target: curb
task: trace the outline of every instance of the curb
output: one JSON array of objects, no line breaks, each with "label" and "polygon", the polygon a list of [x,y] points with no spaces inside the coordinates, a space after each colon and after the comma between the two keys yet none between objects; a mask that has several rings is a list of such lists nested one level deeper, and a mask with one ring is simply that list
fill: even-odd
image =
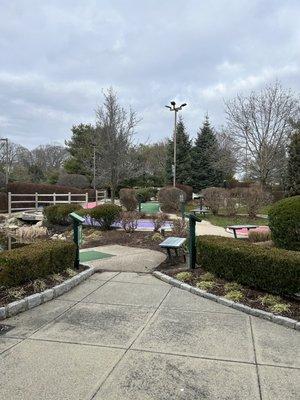
[{"label": "curb", "polygon": [[293,329],[300,331],[300,322],[292,319],[257,309],[238,303],[234,302],[223,297],[218,296],[192,286],[175,279],[169,276],[158,271],[154,271],[153,275],[159,279],[174,286],[210,300],[217,302],[225,306],[230,307],[243,312],[250,315],[271,321],[272,322]]},{"label": "curb", "polygon": [[47,302],[67,292],[77,285],[85,280],[92,275],[95,271],[95,267],[89,267],[88,269],[67,280],[62,283],[44,291],[39,293],[33,294],[24,298],[24,299],[12,302],[5,306],[0,308],[0,321],[15,315],[33,308],[39,305]]}]

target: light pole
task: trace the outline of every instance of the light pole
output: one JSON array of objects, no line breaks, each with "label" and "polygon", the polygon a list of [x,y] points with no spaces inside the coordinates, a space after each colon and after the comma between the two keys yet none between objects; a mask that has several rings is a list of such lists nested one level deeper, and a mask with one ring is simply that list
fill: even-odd
[{"label": "light pole", "polygon": [[[93,147],[93,187],[95,194],[96,192],[96,145],[94,142]],[[96,200],[97,202],[97,199]]]},{"label": "light pole", "polygon": [[8,138],[1,138],[0,140],[1,142],[5,142],[5,152],[6,150],[5,161],[6,165],[5,172],[5,182],[7,187],[8,183]]},{"label": "light pole", "polygon": [[173,137],[174,143],[174,150],[173,169],[173,185],[175,188],[176,184],[176,162],[177,142],[176,132],[177,122],[177,115],[178,111],[182,110],[182,108],[187,105],[186,103],[180,104],[182,105],[176,107],[176,105],[175,101],[172,101],[170,102],[171,106],[164,106],[167,108],[171,111],[174,111],[174,133]]}]

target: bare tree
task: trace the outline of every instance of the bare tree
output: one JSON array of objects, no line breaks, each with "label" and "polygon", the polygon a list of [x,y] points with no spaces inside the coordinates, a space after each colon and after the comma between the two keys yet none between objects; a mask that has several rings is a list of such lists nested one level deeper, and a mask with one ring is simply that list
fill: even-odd
[{"label": "bare tree", "polygon": [[268,85],[259,92],[251,92],[249,96],[238,95],[235,99],[225,102],[225,109],[227,116],[228,130],[241,150],[245,158],[245,162],[244,169],[248,179],[250,175],[256,178],[264,185],[272,182],[272,177],[276,176],[274,169],[281,169],[280,157],[282,157],[282,149],[286,147],[288,137],[291,131],[289,121],[296,115],[299,101],[290,90],[285,90],[277,80],[274,84]]},{"label": "bare tree", "polygon": [[95,138],[97,151],[96,158],[98,176],[103,182],[108,184],[111,189],[111,193],[112,203],[115,199],[115,193],[117,186],[121,180],[129,177],[130,172],[132,165],[130,158],[130,152],[132,145],[132,137],[136,126],[138,122],[136,117],[136,113],[132,110],[127,111],[119,105],[117,95],[111,87],[104,93],[104,105],[96,110],[96,133]]}]

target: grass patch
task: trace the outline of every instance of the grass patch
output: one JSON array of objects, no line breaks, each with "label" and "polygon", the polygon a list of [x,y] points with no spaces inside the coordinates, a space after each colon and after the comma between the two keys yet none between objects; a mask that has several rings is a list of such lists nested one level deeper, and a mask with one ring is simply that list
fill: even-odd
[{"label": "grass patch", "polygon": [[247,224],[258,225],[268,225],[268,221],[267,219],[259,218],[252,218],[245,216],[236,216],[232,217],[221,215],[217,215],[215,216],[211,214],[205,216],[204,220],[208,220],[210,222],[214,225],[219,226],[225,228],[229,225],[243,225]]}]

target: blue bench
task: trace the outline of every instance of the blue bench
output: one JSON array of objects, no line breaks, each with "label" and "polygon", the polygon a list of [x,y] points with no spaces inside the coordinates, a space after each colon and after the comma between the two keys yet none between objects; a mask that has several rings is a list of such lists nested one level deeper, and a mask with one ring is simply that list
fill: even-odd
[{"label": "blue bench", "polygon": [[[186,238],[176,237],[169,237],[166,239],[161,243],[160,242],[160,247],[165,248],[167,251],[168,257],[170,261],[172,259],[171,254],[171,252],[172,248],[175,252],[176,256],[178,256],[178,249],[182,248],[183,244],[186,242]],[[185,253],[183,253],[184,259],[185,262],[186,260]]]}]

